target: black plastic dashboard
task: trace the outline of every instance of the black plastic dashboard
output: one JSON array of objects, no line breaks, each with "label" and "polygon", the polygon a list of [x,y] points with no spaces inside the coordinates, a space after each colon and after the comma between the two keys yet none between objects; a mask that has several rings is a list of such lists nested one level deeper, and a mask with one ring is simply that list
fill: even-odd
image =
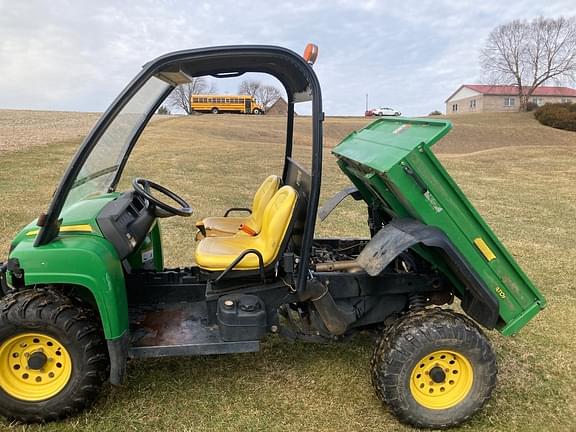
[{"label": "black plastic dashboard", "polygon": [[154,210],[146,199],[132,191],[124,193],[114,200],[108,203],[101,211],[96,220],[104,236],[115,248],[121,260],[127,257],[136,250],[142,244],[146,237],[156,218]]}]

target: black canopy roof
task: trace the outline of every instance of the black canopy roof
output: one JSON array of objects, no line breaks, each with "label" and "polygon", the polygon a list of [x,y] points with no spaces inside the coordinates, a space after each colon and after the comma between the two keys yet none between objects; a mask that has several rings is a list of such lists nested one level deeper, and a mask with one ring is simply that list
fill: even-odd
[{"label": "black canopy roof", "polygon": [[187,78],[210,75],[217,77],[227,77],[239,75],[249,72],[267,73],[275,77],[284,85],[289,99],[294,101],[309,100],[314,86],[315,74],[310,74],[311,69],[304,59],[288,49],[271,46],[224,46],[192,50],[178,51],[161,56],[145,65],[144,68],[154,70],[157,75],[175,84],[186,82]]}]

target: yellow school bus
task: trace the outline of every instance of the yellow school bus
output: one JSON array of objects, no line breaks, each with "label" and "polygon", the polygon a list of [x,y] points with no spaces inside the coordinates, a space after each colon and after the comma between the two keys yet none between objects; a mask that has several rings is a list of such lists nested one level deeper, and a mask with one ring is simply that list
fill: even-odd
[{"label": "yellow school bus", "polygon": [[226,112],[231,113],[254,114],[256,115],[263,114],[263,107],[257,103],[253,96],[246,95],[193,95],[191,98],[191,107],[193,111],[216,114]]}]

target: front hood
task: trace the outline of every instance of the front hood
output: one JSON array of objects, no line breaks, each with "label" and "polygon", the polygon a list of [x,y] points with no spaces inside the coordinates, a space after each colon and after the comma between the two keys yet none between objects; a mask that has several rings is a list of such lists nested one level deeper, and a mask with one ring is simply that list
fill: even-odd
[{"label": "front hood", "polygon": [[[96,222],[96,218],[104,206],[117,197],[119,193],[111,193],[87,199],[78,202],[68,207],[62,211],[61,216],[62,222],[60,228],[60,235],[69,235],[78,234],[103,236]],[[37,224],[38,219],[35,219],[18,233],[12,242],[11,249],[14,249],[22,240],[34,240],[40,229]]]}]

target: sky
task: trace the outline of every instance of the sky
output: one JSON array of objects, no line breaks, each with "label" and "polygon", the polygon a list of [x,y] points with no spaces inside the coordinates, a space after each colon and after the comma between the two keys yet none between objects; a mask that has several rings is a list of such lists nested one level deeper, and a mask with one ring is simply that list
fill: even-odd
[{"label": "sky", "polygon": [[[81,111],[103,111],[146,62],[164,53],[181,49],[220,45],[251,44],[279,45],[301,53],[308,41],[319,45],[319,58],[315,66],[323,91],[324,109],[327,115],[363,115],[367,93],[370,107],[390,106],[407,115],[422,115],[434,110],[444,110],[444,100],[462,84],[481,82],[479,54],[490,31],[496,26],[518,18],[555,17],[574,13],[574,0],[486,0],[473,2],[464,0],[402,1],[368,0],[294,0],[276,1],[208,0],[139,0],[135,1],[81,0],[22,1],[0,0],[0,108]],[[220,90],[229,91],[230,87],[223,84]]]}]

